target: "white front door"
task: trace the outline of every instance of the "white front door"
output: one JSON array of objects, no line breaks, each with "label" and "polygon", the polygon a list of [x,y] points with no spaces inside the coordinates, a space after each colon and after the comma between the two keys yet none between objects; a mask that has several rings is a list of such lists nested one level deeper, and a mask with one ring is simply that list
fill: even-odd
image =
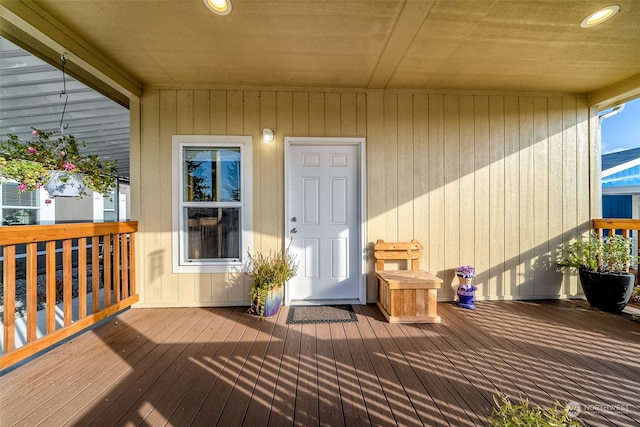
[{"label": "white front door", "polygon": [[286,172],[287,180],[285,229],[291,251],[300,263],[297,276],[290,280],[286,288],[286,304],[307,304],[366,303],[364,274],[363,213],[362,191],[364,139],[316,138],[287,138]]}]

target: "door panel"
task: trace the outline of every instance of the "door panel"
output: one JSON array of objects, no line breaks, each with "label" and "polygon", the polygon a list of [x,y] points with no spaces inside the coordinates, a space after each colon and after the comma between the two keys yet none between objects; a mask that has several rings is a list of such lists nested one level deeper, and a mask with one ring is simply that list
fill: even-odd
[{"label": "door panel", "polygon": [[291,239],[290,249],[300,262],[299,274],[287,285],[287,303],[320,303],[329,301],[358,300],[361,292],[359,258],[360,237],[359,232],[360,168],[359,147],[355,145],[292,145],[289,150],[287,208],[288,216],[286,225]]}]

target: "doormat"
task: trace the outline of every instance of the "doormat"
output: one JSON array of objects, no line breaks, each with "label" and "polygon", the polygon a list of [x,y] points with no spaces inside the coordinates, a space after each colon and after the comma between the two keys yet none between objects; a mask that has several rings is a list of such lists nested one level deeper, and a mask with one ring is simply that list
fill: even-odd
[{"label": "doormat", "polygon": [[357,322],[357,318],[351,305],[329,305],[325,306],[290,306],[286,324],[303,324],[328,323]]}]

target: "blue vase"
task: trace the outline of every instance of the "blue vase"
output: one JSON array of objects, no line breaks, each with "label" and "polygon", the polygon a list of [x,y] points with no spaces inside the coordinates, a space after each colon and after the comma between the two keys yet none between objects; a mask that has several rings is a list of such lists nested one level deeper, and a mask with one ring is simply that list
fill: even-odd
[{"label": "blue vase", "polygon": [[471,284],[471,278],[467,278],[459,277],[460,283],[457,292],[458,300],[457,305],[463,308],[470,309],[476,309],[475,302],[474,293],[477,288],[476,286]]},{"label": "blue vase", "polygon": [[281,305],[282,305],[283,287],[282,285],[275,287],[269,291],[265,302],[265,306],[264,317],[268,317],[273,316],[279,313]]}]

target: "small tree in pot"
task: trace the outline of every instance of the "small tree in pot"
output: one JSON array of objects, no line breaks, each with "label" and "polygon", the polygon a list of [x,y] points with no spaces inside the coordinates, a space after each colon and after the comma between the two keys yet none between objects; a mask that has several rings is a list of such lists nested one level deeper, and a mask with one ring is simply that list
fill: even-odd
[{"label": "small tree in pot", "polygon": [[628,273],[629,265],[637,263],[637,256],[631,253],[631,239],[616,234],[601,238],[592,231],[587,237],[578,236],[576,240],[569,245],[565,259],[557,264],[563,268],[574,268],[578,270],[581,283],[586,299],[592,307],[611,312],[619,312],[623,310],[630,298],[635,279],[635,275]]}]

